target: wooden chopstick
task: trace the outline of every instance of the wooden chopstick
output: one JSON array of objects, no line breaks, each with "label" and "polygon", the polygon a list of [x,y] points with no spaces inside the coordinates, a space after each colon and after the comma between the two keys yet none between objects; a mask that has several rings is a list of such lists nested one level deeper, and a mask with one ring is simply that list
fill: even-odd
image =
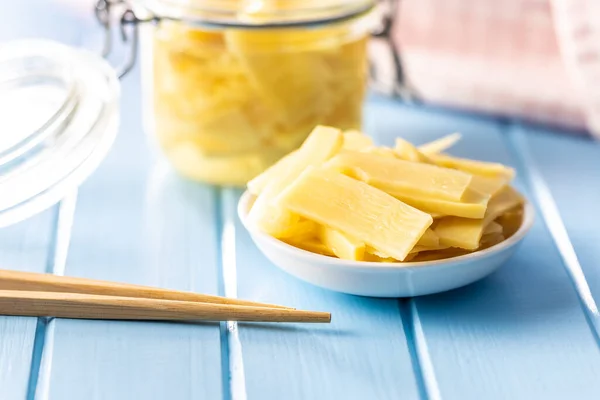
[{"label": "wooden chopstick", "polygon": [[0,290],[0,314],[4,315],[85,319],[133,320],[214,321],[222,321],[233,320],[238,321],[328,323],[331,319],[331,313],[278,308],[257,307],[242,305],[207,303],[184,301],[85,294],[10,290]]},{"label": "wooden chopstick", "polygon": [[0,270],[0,290],[13,290],[68,293],[93,294],[98,295],[184,301],[220,304],[287,309],[293,308],[269,304],[196,293],[114,282],[71,277],[58,276],[50,274],[36,273],[5,270]]}]

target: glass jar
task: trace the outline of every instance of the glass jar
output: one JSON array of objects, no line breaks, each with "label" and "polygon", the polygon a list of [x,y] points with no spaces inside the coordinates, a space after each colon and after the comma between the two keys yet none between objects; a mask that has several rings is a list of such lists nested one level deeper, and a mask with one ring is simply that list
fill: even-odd
[{"label": "glass jar", "polygon": [[323,124],[345,129],[360,129],[368,72],[366,46],[372,0],[153,0],[139,0],[133,3],[135,15],[157,22],[141,26],[142,66],[145,106],[145,126],[176,170],[188,178],[213,184],[242,185],[287,153],[298,147],[316,125]]}]

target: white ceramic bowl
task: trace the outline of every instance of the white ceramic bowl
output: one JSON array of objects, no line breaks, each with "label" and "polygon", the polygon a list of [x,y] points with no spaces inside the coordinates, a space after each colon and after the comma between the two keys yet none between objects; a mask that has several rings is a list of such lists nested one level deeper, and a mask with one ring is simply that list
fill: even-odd
[{"label": "white ceramic bowl", "polygon": [[503,242],[484,250],[448,259],[424,262],[386,263],[351,261],[316,254],[297,248],[259,231],[249,224],[247,216],[254,198],[247,190],[241,197],[238,206],[239,217],[259,249],[273,264],[292,275],[314,285],[335,291],[358,295],[378,297],[403,297],[424,295],[446,291],[470,284],[490,274],[507,261],[514,252],[534,223],[534,210],[532,204],[526,203],[522,225],[515,234]]}]

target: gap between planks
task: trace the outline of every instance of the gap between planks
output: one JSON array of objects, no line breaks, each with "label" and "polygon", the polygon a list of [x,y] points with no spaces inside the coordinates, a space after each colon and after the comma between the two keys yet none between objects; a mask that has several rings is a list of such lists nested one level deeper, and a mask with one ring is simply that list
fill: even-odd
[{"label": "gap between planks", "polygon": [[[38,318],[36,327],[27,393],[27,400],[39,399],[48,399],[49,379],[51,370],[54,339],[54,327],[55,323],[53,318]],[[60,275],[64,274],[70,241],[77,200],[77,189],[66,196],[59,204],[54,207],[54,217],[50,226],[51,230],[45,272]]]},{"label": "gap between planks", "polygon": [[507,143],[517,167],[522,172],[524,181],[528,190],[532,195],[533,203],[551,235],[552,239],[559,254],[570,281],[575,291],[596,344],[600,349],[600,316],[596,302],[592,294],[584,272],[550,189],[534,161],[525,138],[524,128],[517,124],[512,124],[505,127],[504,138]]},{"label": "gap between planks", "polygon": [[[237,298],[236,232],[236,203],[237,197],[234,190],[215,187],[215,224],[217,243],[217,261],[219,274],[219,295],[233,298]],[[238,325],[235,321],[220,322],[221,368],[224,400],[247,400],[244,366],[241,342],[239,338]]]},{"label": "gap between planks", "polygon": [[438,383],[435,374],[432,361],[430,357],[428,348],[414,299],[412,298],[400,298],[398,301],[400,315],[402,322],[412,365],[415,379],[421,400],[441,400],[441,396]]}]

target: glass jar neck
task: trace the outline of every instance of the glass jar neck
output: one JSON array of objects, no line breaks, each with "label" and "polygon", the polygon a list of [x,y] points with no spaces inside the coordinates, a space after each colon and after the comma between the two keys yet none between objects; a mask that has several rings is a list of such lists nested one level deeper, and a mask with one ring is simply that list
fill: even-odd
[{"label": "glass jar neck", "polygon": [[374,0],[135,0],[133,5],[140,6],[158,18],[180,20],[188,24],[210,27],[234,27],[250,29],[295,27],[302,26],[319,26],[356,18],[370,12],[374,6]]}]

